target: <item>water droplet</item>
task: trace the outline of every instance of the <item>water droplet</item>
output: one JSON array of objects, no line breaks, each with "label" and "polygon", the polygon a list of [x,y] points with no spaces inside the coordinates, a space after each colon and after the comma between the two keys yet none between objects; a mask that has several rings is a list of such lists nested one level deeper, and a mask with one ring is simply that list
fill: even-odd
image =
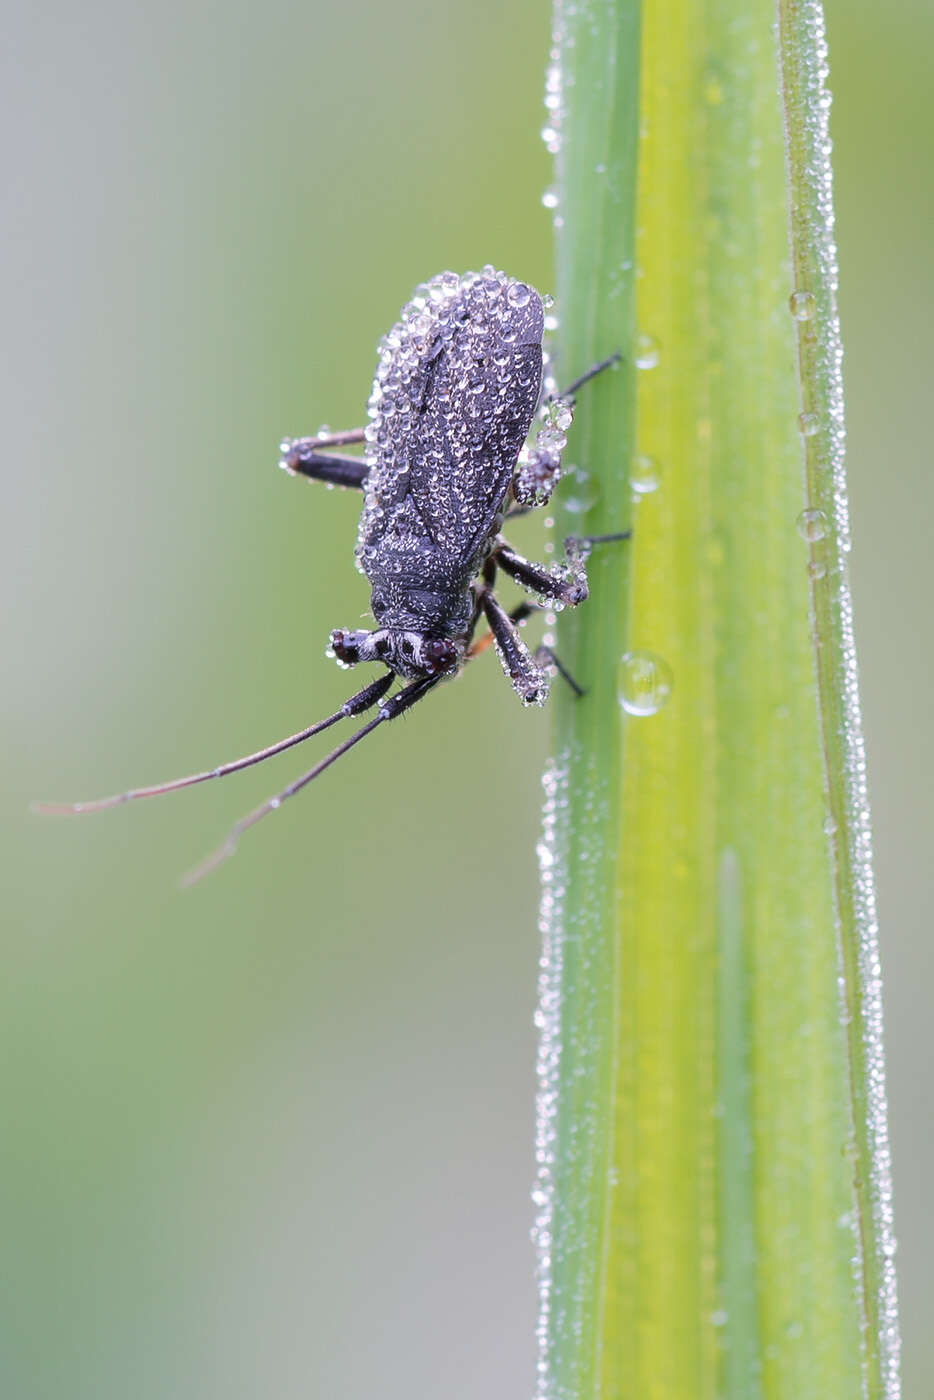
[{"label": "water droplet", "polygon": [[600,497],[600,488],[598,482],[590,478],[586,472],[577,472],[572,479],[573,483],[568,495],[563,499],[564,509],[573,514],[583,514],[592,508]]},{"label": "water droplet", "polygon": [[645,334],[636,335],[634,362],[637,369],[651,369],[658,365],[659,357],[659,345],[657,339]]},{"label": "water droplet", "polygon": [[809,577],[813,580],[818,580],[825,577],[827,573],[827,562],[823,559],[813,559],[808,562],[807,568]]},{"label": "water droplet", "polygon": [[558,130],[551,125],[547,125],[541,129],[541,138],[550,154],[557,154],[560,148],[560,136]]},{"label": "water droplet", "polygon": [[823,830],[826,836],[830,836],[835,835],[837,828],[836,820],[831,813],[825,817],[823,824]]},{"label": "water droplet", "polygon": [[816,435],[820,428],[820,420],[817,414],[812,412],[804,412],[799,415],[798,422],[799,431],[803,436],[807,437]]},{"label": "water droplet", "polygon": [[672,674],[667,662],[652,653],[641,651],[631,651],[622,655],[618,697],[619,703],[628,714],[635,716],[648,716],[657,713],[669,698],[672,685]]},{"label": "water droplet", "polygon": [[541,202],[544,207],[549,209],[553,209],[557,208],[560,201],[558,192],[555,187],[551,186],[545,189],[541,197]]},{"label": "water droplet", "polygon": [[519,282],[511,283],[507,292],[507,298],[511,305],[518,308],[525,307],[529,303],[531,296],[530,288],[526,284]]},{"label": "water droplet", "polygon": [[713,1326],[718,1328],[723,1327],[728,1323],[728,1314],[726,1310],[722,1309],[718,1309],[710,1315],[710,1321]]},{"label": "water droplet", "polygon": [[630,485],[633,491],[641,495],[648,494],[655,491],[660,483],[658,462],[653,457],[643,454],[636,454],[632,459],[630,470]]},{"label": "water droplet", "polygon": [[814,316],[816,308],[816,299],[811,291],[797,290],[789,297],[789,308],[794,319],[800,321],[808,321]]},{"label": "water droplet", "polygon": [[826,514],[820,509],[809,509],[801,512],[796,520],[796,527],[800,536],[808,542],[814,542],[824,538],[828,524]]}]

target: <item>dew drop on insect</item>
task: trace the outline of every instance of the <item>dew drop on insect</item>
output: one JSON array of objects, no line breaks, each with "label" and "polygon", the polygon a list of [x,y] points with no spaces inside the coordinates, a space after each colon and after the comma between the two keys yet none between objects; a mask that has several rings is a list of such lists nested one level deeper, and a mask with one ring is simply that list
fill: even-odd
[{"label": "dew drop on insect", "polygon": [[554,307],[555,301],[554,297],[549,293],[544,293],[541,298],[543,308],[547,311]]},{"label": "dew drop on insect", "polygon": [[630,469],[630,485],[633,491],[641,495],[649,494],[657,489],[659,484],[659,468],[656,459],[648,455],[642,454],[636,454],[632,459]]},{"label": "dew drop on insect", "polygon": [[799,431],[803,436],[807,437],[816,435],[820,428],[820,421],[818,415],[812,412],[805,412],[799,415],[798,422]]},{"label": "dew drop on insect", "polygon": [[626,713],[640,717],[652,715],[658,712],[669,698],[672,686],[672,671],[665,660],[649,652],[643,651],[629,651],[622,656],[618,694],[619,703]]},{"label": "dew drop on insect", "polygon": [[636,335],[634,362],[636,368],[645,370],[656,367],[659,361],[659,343],[654,337],[644,334]]},{"label": "dew drop on insect", "polygon": [[530,288],[526,284],[519,282],[515,282],[510,284],[507,291],[507,298],[511,305],[518,308],[526,307],[531,299],[531,293]]},{"label": "dew drop on insect", "polygon": [[809,543],[821,540],[826,534],[828,522],[825,513],[818,509],[809,509],[801,512],[796,520],[796,527],[800,536]]},{"label": "dew drop on insect", "polygon": [[789,308],[794,319],[798,321],[808,321],[814,316],[816,308],[816,299],[811,291],[797,290],[789,298]]},{"label": "dew drop on insect", "polygon": [[559,202],[559,195],[557,190],[553,185],[545,189],[541,197],[541,202],[546,209],[554,209],[558,207]]}]

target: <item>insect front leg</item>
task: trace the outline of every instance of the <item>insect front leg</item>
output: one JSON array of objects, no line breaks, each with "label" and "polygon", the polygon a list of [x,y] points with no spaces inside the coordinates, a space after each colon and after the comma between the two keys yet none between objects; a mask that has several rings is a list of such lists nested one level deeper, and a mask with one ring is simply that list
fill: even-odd
[{"label": "insect front leg", "polygon": [[321,450],[364,442],[364,428],[357,428],[329,435],[286,439],[280,445],[279,465],[291,475],[300,475],[334,485],[358,489],[363,488],[369,469],[362,459]]},{"label": "insect front leg", "polygon": [[479,595],[480,604],[489,626],[504,671],[525,705],[543,705],[548,696],[549,684],[547,673],[534,659],[520,636],[518,625],[502,606],[488,587],[483,587]]},{"label": "insect front leg", "polygon": [[[536,649],[532,656],[533,661],[543,669],[553,668],[565,681],[579,698],[586,693],[571,674],[550,645],[543,642]],[[510,621],[518,627],[530,617],[543,610],[544,605],[526,600],[511,609],[508,614]],[[488,632],[470,644],[467,656],[471,660],[482,654],[494,641],[493,632]]]}]

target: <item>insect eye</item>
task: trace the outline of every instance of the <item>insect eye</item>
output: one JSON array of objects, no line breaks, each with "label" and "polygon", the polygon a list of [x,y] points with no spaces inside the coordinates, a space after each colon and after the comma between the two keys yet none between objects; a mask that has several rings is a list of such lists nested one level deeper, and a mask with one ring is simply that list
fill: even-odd
[{"label": "insect eye", "polygon": [[411,641],[405,639],[401,644],[401,651],[403,656],[410,657],[413,655],[413,647]]},{"label": "insect eye", "polygon": [[425,646],[425,659],[433,673],[450,668],[456,661],[457,654],[455,645],[448,639],[433,639]]},{"label": "insect eye", "polygon": [[375,652],[380,656],[384,656],[391,650],[391,644],[389,638],[384,636],[376,638],[373,643]]}]

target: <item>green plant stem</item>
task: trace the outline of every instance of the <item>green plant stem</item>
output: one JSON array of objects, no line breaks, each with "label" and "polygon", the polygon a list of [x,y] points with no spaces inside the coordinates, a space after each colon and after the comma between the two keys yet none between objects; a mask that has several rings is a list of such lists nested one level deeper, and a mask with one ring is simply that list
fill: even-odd
[{"label": "green plant stem", "polygon": [[861,1325],[864,1390],[868,1397],[897,1396],[899,1341],[882,1030],[881,982],[872,868],[871,833],[847,564],[850,544],[845,475],[841,346],[836,303],[837,274],[830,171],[825,37],[821,5],[813,0],[778,0],[778,35],[787,161],[790,248],[796,301],[810,312],[797,320],[799,385],[806,492],[808,510],[821,531],[810,543],[811,614],[828,818],[826,824],[831,860],[846,1037]]},{"label": "green plant stem", "polygon": [[[600,485],[584,524],[589,533],[634,528],[632,544],[594,552],[589,603],[559,620],[558,651],[588,689],[581,702],[558,690],[545,852],[539,1219],[542,1284],[540,1395],[545,1398],[795,1400],[896,1393],[860,1352],[862,1329],[878,1322],[879,1279],[864,1266],[861,1299],[853,1286],[851,1259],[879,1230],[879,1127],[853,1131],[867,1031],[840,1026],[835,913],[849,875],[832,862],[826,831],[849,820],[841,803],[826,805],[827,774],[812,655],[809,591],[825,562],[811,487],[802,493],[802,440],[795,343],[788,261],[785,164],[771,4],[745,0],[598,0],[557,7],[550,94],[555,97],[561,378],[620,347],[625,365],[583,391],[570,454]],[[654,713],[636,717],[618,704],[632,679],[622,656],[659,656],[674,676],[671,698]],[[824,676],[847,723],[854,714],[838,697],[853,681],[837,657]],[[846,980],[864,996],[868,941],[853,944]],[[865,1174],[875,1217],[853,1193],[852,1157],[858,1179]],[[580,532],[581,516],[563,515],[561,533]]]}]

